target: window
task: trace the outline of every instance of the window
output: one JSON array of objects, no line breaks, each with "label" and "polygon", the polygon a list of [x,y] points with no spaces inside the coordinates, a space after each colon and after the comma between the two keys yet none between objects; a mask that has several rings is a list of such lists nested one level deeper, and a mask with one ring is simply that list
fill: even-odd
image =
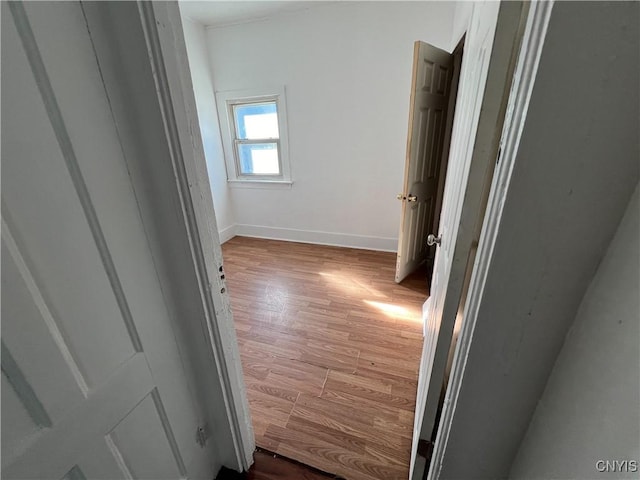
[{"label": "window", "polygon": [[232,105],[235,129],[234,136],[235,153],[240,175],[280,175],[281,171],[278,145],[279,141],[278,115],[276,101],[268,102],[244,103]]},{"label": "window", "polygon": [[264,91],[220,92],[216,93],[218,110],[222,130],[228,177],[229,182],[251,182],[281,184],[291,184],[289,170],[284,101],[284,90],[275,93]]}]

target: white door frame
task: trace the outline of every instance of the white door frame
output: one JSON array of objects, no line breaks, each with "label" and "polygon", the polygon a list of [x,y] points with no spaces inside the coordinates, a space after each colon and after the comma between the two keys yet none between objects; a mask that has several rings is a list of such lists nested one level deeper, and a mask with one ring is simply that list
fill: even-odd
[{"label": "white door frame", "polygon": [[421,440],[431,441],[437,420],[437,412],[441,401],[442,387],[450,356],[455,329],[460,317],[460,306],[473,264],[496,160],[510,89],[524,31],[528,10],[523,2],[502,3],[484,2],[474,4],[467,31],[461,76],[461,95],[454,122],[454,129],[441,218],[438,232],[444,239],[436,254],[431,286],[431,297],[422,309],[426,337],[418,386],[416,420],[420,422],[414,433],[411,476],[414,480],[423,478],[427,458],[417,456],[418,435]]},{"label": "white door frame", "polygon": [[166,130],[166,137],[170,147],[176,185],[181,202],[181,212],[188,235],[193,266],[198,278],[200,298],[205,315],[200,319],[204,332],[208,332],[211,364],[195,366],[202,372],[217,372],[220,380],[226,413],[231,429],[233,446],[238,464],[242,470],[248,470],[253,462],[255,440],[242,373],[240,354],[224,279],[220,275],[222,264],[218,231],[204,153],[179,9],[176,2],[138,2],[138,8],[142,23]]},{"label": "white door frame", "polygon": [[[209,184],[179,12],[176,3],[154,3],[139,3],[139,10],[144,24],[150,59],[154,67],[157,93],[162,102],[163,113],[173,157],[175,179],[182,203],[182,212],[186,228],[189,233],[193,265],[198,275],[200,294],[206,316],[200,319],[209,335],[213,364],[201,367],[217,370],[222,385],[226,412],[232,429],[234,449],[240,466],[246,471],[252,463],[255,442],[244,384],[237,341],[228,297],[218,271],[220,260],[216,255],[220,247],[211,192]],[[459,394],[478,309],[502,211],[502,201],[507,190],[520,136],[522,130],[552,7],[552,2],[535,2],[531,4],[520,55],[515,73],[503,130],[502,157],[494,178],[481,236],[476,263],[469,290],[465,317],[457,348],[428,478],[438,478]]]},{"label": "white door frame", "polygon": [[532,2],[529,7],[528,17],[518,60],[514,74],[500,144],[501,152],[492,183],[473,271],[470,283],[462,325],[456,349],[450,380],[445,397],[443,409],[429,469],[428,479],[439,478],[458,399],[460,398],[461,388],[483,291],[501,219],[504,202],[508,189],[521,135],[524,127],[528,107],[536,77],[538,65],[553,5],[553,0],[547,2]]}]

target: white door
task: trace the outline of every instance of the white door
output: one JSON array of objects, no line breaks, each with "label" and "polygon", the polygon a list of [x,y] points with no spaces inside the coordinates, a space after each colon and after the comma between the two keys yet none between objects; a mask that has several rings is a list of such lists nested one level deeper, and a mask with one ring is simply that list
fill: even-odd
[{"label": "white door", "polygon": [[453,55],[423,42],[417,41],[414,45],[414,56],[408,133],[403,192],[397,196],[402,202],[402,207],[395,280],[398,283],[424,263],[429,251],[426,238],[434,221],[439,172],[443,154],[447,119],[447,111],[453,75]]},{"label": "white door", "polygon": [[178,348],[175,328],[159,281],[112,116],[81,4],[73,2],[58,3],[2,2],[2,342],[2,478],[31,478],[66,479],[148,479],[209,478],[214,476],[212,444],[200,446],[197,431],[204,415],[189,380],[189,364]]},{"label": "white door", "polygon": [[430,288],[430,298],[424,303],[423,316],[425,334],[418,382],[411,463],[411,480],[422,479],[426,460],[417,456],[419,439],[431,440],[456,318],[461,298],[462,287],[477,230],[481,227],[484,212],[483,193],[490,184],[504,116],[504,106],[508,97],[513,68],[519,47],[519,40],[526,10],[522,2],[475,2],[465,41],[465,50],[461,71],[442,208],[438,232],[433,232],[439,239]]},{"label": "white door", "polygon": [[[424,333],[423,348],[419,373],[415,415],[411,466],[414,480],[421,478],[425,459],[417,457],[417,447],[420,439],[431,440],[437,407],[440,396],[445,365],[440,361],[435,363],[436,347],[440,340],[443,305],[446,300],[450,272],[453,261],[465,185],[465,174],[468,169],[471,158],[472,141],[455,135],[471,135],[473,120],[477,121],[482,94],[483,81],[486,77],[487,60],[485,57],[487,45],[482,48],[465,52],[465,60],[468,56],[476,62],[472,71],[462,69],[460,81],[462,95],[458,100],[451,147],[439,228],[439,232],[432,232],[439,238],[440,244],[436,252],[433,272],[430,285],[430,297],[425,303],[423,309]],[[458,262],[466,262],[466,255],[456,251]],[[469,31],[469,44],[473,47],[474,31]],[[458,299],[449,298],[453,303]],[[421,468],[415,468],[418,462]],[[487,34],[485,42],[490,38]]]}]

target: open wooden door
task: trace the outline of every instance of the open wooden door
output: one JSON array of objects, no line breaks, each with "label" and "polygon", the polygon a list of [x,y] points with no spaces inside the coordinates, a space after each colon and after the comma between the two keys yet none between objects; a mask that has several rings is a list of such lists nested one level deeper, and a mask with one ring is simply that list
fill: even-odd
[{"label": "open wooden door", "polygon": [[524,2],[485,2],[475,2],[464,46],[464,59],[460,74],[461,91],[458,95],[444,195],[438,230],[430,239],[438,245],[430,287],[430,297],[423,305],[424,337],[417,392],[411,463],[411,480],[424,479],[427,458],[418,454],[420,441],[431,442],[436,424],[436,413],[441,396],[445,371],[465,282],[474,266],[474,254],[479,239],[497,155],[507,102],[528,8]]},{"label": "open wooden door", "polygon": [[425,262],[429,250],[426,240],[436,215],[437,196],[441,162],[445,151],[447,114],[453,75],[453,56],[447,52],[417,40],[414,45],[413,71],[403,192],[396,197],[402,201],[402,207],[395,280],[399,283]]},{"label": "open wooden door", "polygon": [[160,285],[158,266],[151,249],[112,112],[87,23],[86,12],[80,3],[2,2],[2,345],[2,477],[9,479],[34,478],[79,480],[86,479],[145,479],[214,478],[219,446],[207,440],[206,405],[198,391],[194,372],[180,338],[184,336],[171,308],[172,301]]}]

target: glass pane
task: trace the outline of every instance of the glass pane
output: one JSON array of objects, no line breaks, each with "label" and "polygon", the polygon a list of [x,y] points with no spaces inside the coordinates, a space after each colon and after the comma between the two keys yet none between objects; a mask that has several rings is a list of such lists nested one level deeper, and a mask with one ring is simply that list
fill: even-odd
[{"label": "glass pane", "polygon": [[262,139],[279,138],[277,109],[275,101],[271,102],[237,105],[233,107],[238,139]]},{"label": "glass pane", "polygon": [[243,175],[280,175],[278,152],[277,143],[261,143],[259,144],[237,144],[240,172]]}]

